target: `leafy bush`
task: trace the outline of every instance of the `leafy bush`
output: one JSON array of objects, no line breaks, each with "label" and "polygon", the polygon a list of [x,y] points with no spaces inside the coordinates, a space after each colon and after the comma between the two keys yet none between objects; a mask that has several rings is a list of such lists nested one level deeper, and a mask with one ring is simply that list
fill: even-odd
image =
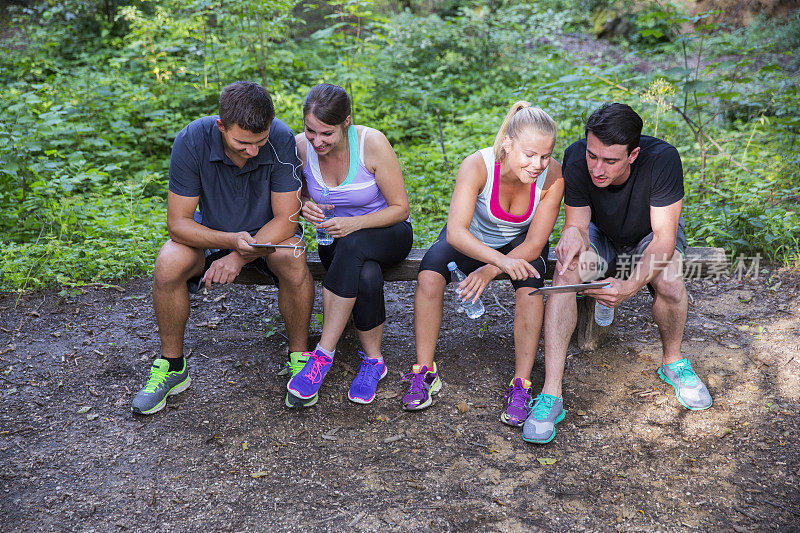
[{"label": "leafy bush", "polygon": [[[0,52],[0,219],[0,290],[109,281],[148,272],[165,234],[165,203],[169,154],[174,135],[193,118],[216,112],[219,89],[237,79],[253,79],[272,92],[279,117],[297,130],[302,127],[301,102],[311,85],[325,81],[345,85],[353,96],[355,121],[384,130],[399,155],[411,201],[417,247],[431,244],[445,220],[456,169],[465,155],[490,144],[510,102],[523,98],[546,109],[559,123],[556,154],[583,134],[583,119],[603,101],[629,101],[645,118],[645,133],[656,133],[680,149],[686,174],[688,235],[693,244],[724,246],[729,252],[764,253],[778,262],[798,259],[800,181],[796,157],[799,122],[797,78],[763,54],[797,50],[798,11],[783,24],[759,20],[749,31],[724,31],[704,24],[705,18],[651,7],[633,14],[635,25],[630,41],[618,50],[629,55],[614,64],[587,66],[577,54],[557,45],[561,34],[588,27],[590,13],[614,6],[613,1],[544,0],[538,3],[492,2],[409,2],[422,16],[407,10],[390,17],[381,1],[328,1],[326,29],[306,30],[294,0],[256,0],[245,5],[204,0],[116,0],[102,3],[65,0],[12,11]],[[634,71],[628,66],[644,56],[656,67],[650,74]],[[781,38],[771,50],[761,46],[773,34]]]}]

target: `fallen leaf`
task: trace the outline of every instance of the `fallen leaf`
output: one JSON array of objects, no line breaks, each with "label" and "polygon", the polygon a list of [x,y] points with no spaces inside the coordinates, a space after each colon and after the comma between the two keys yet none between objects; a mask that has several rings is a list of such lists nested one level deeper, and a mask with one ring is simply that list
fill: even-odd
[{"label": "fallen leaf", "polygon": [[383,443],[387,444],[401,440],[404,436],[405,435],[401,433],[401,434],[389,437],[387,437],[383,439]]},{"label": "fallen leaf", "polygon": [[540,464],[545,466],[555,464],[558,460],[554,458],[548,458],[544,457],[546,458],[537,458],[537,460]]},{"label": "fallen leaf", "polygon": [[92,408],[91,406],[85,406],[81,408],[80,408],[77,413],[80,414],[85,414],[89,412]]},{"label": "fallen leaf", "polygon": [[732,434],[732,429],[728,428],[725,428],[716,434],[717,438],[723,438],[731,434]]},{"label": "fallen leaf", "polygon": [[578,417],[579,416],[588,416],[588,415],[585,411],[579,410],[577,412]]},{"label": "fallen leaf", "polygon": [[257,478],[265,477],[270,475],[270,473],[266,471],[257,471],[259,472],[254,472],[249,474],[252,478],[259,479]]},{"label": "fallen leaf", "polygon": [[243,451],[247,451],[249,449],[249,445],[247,441],[243,441],[242,443],[242,447]]},{"label": "fallen leaf", "polygon": [[465,413],[469,411],[471,406],[467,405],[464,401],[460,401],[456,406],[460,413]]},{"label": "fallen leaf", "polygon": [[90,421],[94,420],[100,417],[98,413],[91,413],[86,415],[87,420]]},{"label": "fallen leaf", "polygon": [[62,334],[63,333],[59,331],[56,331],[51,333],[51,335],[55,337],[60,337]]}]

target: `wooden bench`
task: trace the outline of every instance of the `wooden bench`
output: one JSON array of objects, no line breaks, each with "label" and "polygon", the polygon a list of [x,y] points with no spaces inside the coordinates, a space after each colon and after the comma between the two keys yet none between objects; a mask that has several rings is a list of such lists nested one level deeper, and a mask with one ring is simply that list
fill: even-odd
[{"label": "wooden bench", "polygon": [[[684,274],[691,279],[718,276],[728,272],[730,267],[729,260],[723,248],[699,247],[689,247],[686,252],[684,267]],[[594,320],[594,299],[586,297],[578,300],[578,320],[574,338],[579,349],[583,351],[591,351],[601,346],[611,326],[601,327]],[[425,249],[412,249],[404,261],[393,267],[384,269],[384,280],[389,281],[416,281],[420,262],[426,251]],[[272,279],[253,269],[244,269],[234,282],[249,285],[272,285]],[[307,252],[307,262],[311,273],[315,281],[323,281],[325,274],[325,270],[316,252]],[[556,261],[554,249],[551,248],[547,263],[546,279],[552,279]],[[508,279],[507,275],[503,274],[496,279]]]}]

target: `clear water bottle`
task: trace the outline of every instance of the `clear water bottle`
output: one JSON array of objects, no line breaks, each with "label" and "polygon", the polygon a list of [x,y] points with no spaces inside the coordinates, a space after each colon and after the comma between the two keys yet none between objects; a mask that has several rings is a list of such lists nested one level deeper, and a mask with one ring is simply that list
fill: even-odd
[{"label": "clear water bottle", "polygon": [[[461,300],[459,296],[459,302],[462,308],[468,317],[472,319],[477,319],[483,315],[485,310],[482,301],[479,299],[472,304],[471,300],[465,301]],[[455,262],[450,262],[447,266],[451,272],[457,284],[464,280],[467,277],[458,268]],[[456,292],[460,297],[460,291],[456,286]]]},{"label": "clear water bottle", "polygon": [[[323,187],[322,191],[321,204],[324,214],[324,222],[332,218],[333,218],[333,209],[328,207],[331,203],[330,195],[330,191],[328,187]],[[316,240],[318,245],[328,245],[332,244],[334,239],[326,229],[322,228],[318,228],[316,231]]]},{"label": "clear water bottle", "polygon": [[595,303],[595,322],[600,326],[609,326],[613,322],[614,314],[614,309],[606,306],[602,304],[597,300]]}]

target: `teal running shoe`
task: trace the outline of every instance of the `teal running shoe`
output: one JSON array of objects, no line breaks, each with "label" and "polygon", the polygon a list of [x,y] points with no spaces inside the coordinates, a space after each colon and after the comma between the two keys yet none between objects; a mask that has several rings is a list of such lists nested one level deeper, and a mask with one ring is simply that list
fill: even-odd
[{"label": "teal running shoe", "polygon": [[559,422],[564,419],[566,413],[563,408],[563,399],[544,393],[540,393],[537,397],[529,415],[523,426],[523,440],[533,443],[543,444],[552,441],[555,435],[555,425]]},{"label": "teal running shoe", "polygon": [[154,359],[150,372],[150,376],[146,385],[135,396],[132,403],[132,412],[139,414],[154,414],[165,407],[167,396],[177,394],[187,389],[191,383],[191,379],[188,374],[188,366],[185,361],[182,371],[169,371],[169,362],[163,358]]},{"label": "teal running shoe", "polygon": [[712,406],[713,400],[708,390],[705,385],[697,376],[693,370],[688,358],[684,358],[669,364],[664,364],[658,370],[658,374],[663,381],[673,386],[678,399],[683,406],[691,410],[703,410]]},{"label": "teal running shoe", "polygon": [[[309,352],[291,352],[289,355],[289,361],[285,364],[290,374],[290,379],[300,372],[309,359]],[[303,399],[298,397],[287,391],[285,399],[285,405],[290,408],[299,407],[297,408],[310,407],[316,404],[318,400],[318,394],[314,394],[310,399]]]}]

